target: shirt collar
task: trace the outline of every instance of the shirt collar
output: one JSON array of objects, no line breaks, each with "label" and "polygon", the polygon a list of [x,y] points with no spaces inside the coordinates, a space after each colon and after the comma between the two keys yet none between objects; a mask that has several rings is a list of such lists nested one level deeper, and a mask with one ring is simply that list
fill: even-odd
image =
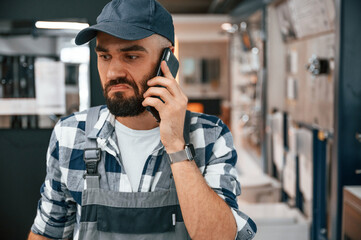
[{"label": "shirt collar", "polygon": [[[104,108],[102,109],[101,109],[99,118],[94,127],[87,136],[87,137],[91,139],[95,139],[99,138],[101,140],[97,142],[102,142],[105,144],[108,142],[109,138],[113,136],[115,138],[115,134],[113,134],[115,130],[115,122],[116,120],[114,115],[109,112],[108,108]],[[159,151],[159,154],[162,154],[164,150],[164,146],[161,141],[160,141],[158,145],[155,149],[155,151]],[[116,139],[114,139],[113,138],[114,142],[116,142]],[[120,150],[116,150],[117,153]]]},{"label": "shirt collar", "polygon": [[91,139],[101,138],[102,139],[108,139],[114,130],[115,122],[115,116],[109,112],[110,111],[106,108],[105,108],[101,110],[98,120],[91,131],[90,132],[87,137]]}]

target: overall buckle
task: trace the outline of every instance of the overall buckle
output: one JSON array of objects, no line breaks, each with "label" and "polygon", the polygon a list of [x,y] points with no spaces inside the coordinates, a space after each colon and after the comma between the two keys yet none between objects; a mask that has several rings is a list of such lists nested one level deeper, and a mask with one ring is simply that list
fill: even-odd
[{"label": "overall buckle", "polygon": [[99,148],[88,148],[84,149],[84,155],[83,159],[85,163],[86,167],[86,172],[83,176],[84,178],[87,176],[98,176],[100,179],[100,175],[97,170],[98,166],[98,162],[100,161],[101,157],[101,149]]}]

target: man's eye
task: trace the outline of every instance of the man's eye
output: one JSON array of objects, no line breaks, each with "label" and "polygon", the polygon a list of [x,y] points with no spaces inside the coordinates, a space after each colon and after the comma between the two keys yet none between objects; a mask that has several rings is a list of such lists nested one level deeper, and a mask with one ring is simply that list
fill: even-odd
[{"label": "man's eye", "polygon": [[127,58],[131,60],[134,60],[138,58],[138,56],[134,55],[127,55]]},{"label": "man's eye", "polygon": [[110,55],[100,55],[100,59],[101,58],[104,60],[109,60],[110,59]]}]

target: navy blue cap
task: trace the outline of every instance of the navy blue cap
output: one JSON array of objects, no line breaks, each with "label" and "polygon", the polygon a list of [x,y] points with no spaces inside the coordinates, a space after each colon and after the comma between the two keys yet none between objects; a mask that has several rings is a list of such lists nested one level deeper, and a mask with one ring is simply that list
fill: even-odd
[{"label": "navy blue cap", "polygon": [[98,31],[104,32],[116,37],[127,40],[139,40],[150,36],[155,33],[167,38],[174,46],[174,29],[172,17],[168,11],[155,0],[114,0],[105,5],[105,6],[100,14],[97,18],[97,24],[84,29],[78,33],[75,39],[75,43],[79,45],[83,44],[93,39],[96,35]]}]

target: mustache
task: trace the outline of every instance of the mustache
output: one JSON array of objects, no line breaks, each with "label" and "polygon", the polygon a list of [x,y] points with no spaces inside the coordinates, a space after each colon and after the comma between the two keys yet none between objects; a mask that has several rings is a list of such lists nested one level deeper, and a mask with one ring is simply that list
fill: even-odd
[{"label": "mustache", "polygon": [[113,85],[124,84],[130,85],[135,91],[138,91],[138,87],[135,82],[128,79],[124,77],[119,78],[108,81],[105,85],[105,92],[109,92],[110,87],[115,86]]}]

